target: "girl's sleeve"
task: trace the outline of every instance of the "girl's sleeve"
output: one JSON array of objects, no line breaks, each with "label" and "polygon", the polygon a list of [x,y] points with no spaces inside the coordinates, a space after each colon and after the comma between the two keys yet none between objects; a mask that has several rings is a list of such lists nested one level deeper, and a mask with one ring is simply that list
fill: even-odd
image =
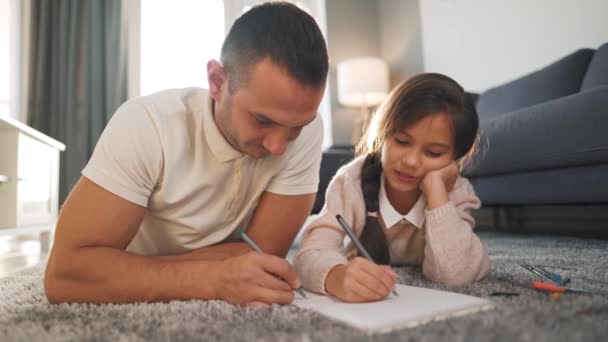
[{"label": "girl's sleeve", "polygon": [[348,263],[347,259],[343,253],[343,244],[345,233],[336,220],[336,215],[340,214],[357,232],[357,227],[354,216],[355,210],[352,204],[351,197],[354,191],[345,191],[345,175],[338,173],[329,184],[326,194],[325,204],[318,217],[309,224],[303,236],[301,246],[294,259],[294,267],[300,278],[303,287],[314,292],[325,294],[325,282],[327,275],[331,269],[338,265]]},{"label": "girl's sleeve", "polygon": [[469,181],[463,178],[459,178],[454,189],[449,195],[450,200],[443,206],[430,210],[425,210],[425,246],[424,250],[423,273],[429,280],[453,286],[469,284],[479,280],[488,273],[490,265],[487,253],[481,241],[473,231],[475,221],[469,212],[473,209],[478,209],[481,204]]}]

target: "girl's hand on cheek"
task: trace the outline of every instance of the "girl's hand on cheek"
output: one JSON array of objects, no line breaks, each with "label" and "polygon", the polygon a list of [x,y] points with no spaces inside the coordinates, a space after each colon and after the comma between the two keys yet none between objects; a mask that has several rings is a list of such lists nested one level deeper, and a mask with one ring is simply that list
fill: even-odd
[{"label": "girl's hand on cheek", "polygon": [[440,185],[444,186],[446,191],[450,192],[453,188],[459,175],[459,168],[456,162],[454,160],[444,167],[436,170],[429,171],[424,177],[421,182],[420,186],[422,191],[426,194],[430,192],[433,187]]},{"label": "girl's hand on cheek", "polygon": [[327,276],[325,286],[328,293],[345,302],[364,302],[377,301],[386,298],[394,288],[397,275],[390,267],[377,265],[369,260],[359,257],[357,257],[345,265],[338,265],[331,270]]}]

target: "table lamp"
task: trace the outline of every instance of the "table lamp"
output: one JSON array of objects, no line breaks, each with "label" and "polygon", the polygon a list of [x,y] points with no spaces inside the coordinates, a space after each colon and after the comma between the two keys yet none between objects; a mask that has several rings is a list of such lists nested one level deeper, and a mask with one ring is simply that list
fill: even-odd
[{"label": "table lamp", "polygon": [[360,108],[360,115],[353,125],[352,138],[353,146],[359,141],[367,124],[369,108],[380,104],[388,94],[389,90],[389,71],[387,63],[381,59],[376,57],[358,57],[360,58],[349,59],[339,63],[337,67],[338,101],[344,106]]}]

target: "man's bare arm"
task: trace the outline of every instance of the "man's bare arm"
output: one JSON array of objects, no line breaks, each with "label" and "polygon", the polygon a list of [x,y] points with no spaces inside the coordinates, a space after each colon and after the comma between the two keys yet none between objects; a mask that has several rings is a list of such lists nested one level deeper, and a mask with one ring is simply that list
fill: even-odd
[{"label": "man's bare arm", "polygon": [[[175,299],[201,298],[206,299],[216,298],[244,304],[254,301],[270,303],[289,303],[293,298],[292,287],[298,286],[296,275],[286,262],[280,258],[253,253],[223,261],[207,261],[191,256],[182,259],[175,257],[149,257],[133,255],[124,250],[139,228],[145,209],[109,192],[83,176],[66,201],[59,218],[55,240],[49,259],[45,276],[45,291],[50,302],[108,302],[161,301]],[[278,280],[273,274],[282,276],[288,283]]]},{"label": "man's bare arm", "polygon": [[303,225],[310,214],[315,200],[315,193],[300,195],[280,195],[268,192],[265,192],[262,196],[257,207],[248,229],[247,234],[267,253],[283,257],[285,257],[295,237]]}]

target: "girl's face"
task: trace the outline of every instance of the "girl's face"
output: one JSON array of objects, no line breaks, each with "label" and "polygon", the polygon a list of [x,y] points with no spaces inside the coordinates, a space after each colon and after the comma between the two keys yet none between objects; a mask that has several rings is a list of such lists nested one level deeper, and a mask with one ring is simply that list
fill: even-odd
[{"label": "girl's face", "polygon": [[454,153],[454,140],[450,118],[447,113],[440,112],[433,115],[427,116],[392,136],[387,138],[383,145],[381,158],[387,193],[398,196],[406,195],[417,196],[419,192],[419,185],[425,175],[430,171],[445,167],[453,161]]}]

